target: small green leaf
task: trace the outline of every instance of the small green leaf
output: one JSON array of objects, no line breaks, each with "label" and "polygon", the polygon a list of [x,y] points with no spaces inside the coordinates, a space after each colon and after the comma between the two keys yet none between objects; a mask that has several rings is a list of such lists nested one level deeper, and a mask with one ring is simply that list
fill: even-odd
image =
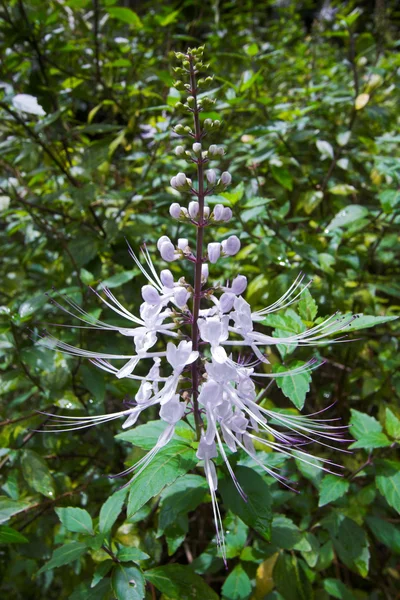
[{"label": "small green leaf", "polygon": [[14,515],[19,513],[23,511],[29,507],[31,503],[27,501],[17,501],[13,500],[6,496],[0,496],[0,523],[6,522]]},{"label": "small green leaf", "polygon": [[395,320],[399,317],[395,316],[386,316],[388,317],[380,316],[371,316],[362,314],[358,314],[356,319],[355,319],[346,327],[346,331],[353,331],[368,328],[388,322]]},{"label": "small green leaf", "polygon": [[131,486],[130,490],[127,513],[129,518],[133,515],[151,498],[159,494],[164,487],[172,483],[179,477],[194,467],[197,462],[196,455],[194,449],[182,442],[175,441],[171,441],[167,446],[163,448],[141,474],[137,477]]},{"label": "small green leaf", "polygon": [[385,460],[378,463],[377,468],[376,482],[379,490],[390,506],[400,513],[400,462]]},{"label": "small green leaf", "polygon": [[138,15],[134,11],[129,8],[119,7],[111,7],[107,9],[107,11],[111,17],[116,19],[127,24],[131,25],[137,29],[143,28],[143,24]]},{"label": "small green leaf", "polygon": [[116,274],[101,282],[97,287],[98,290],[102,290],[104,287],[111,288],[109,289],[119,287],[124,284],[130,281],[139,274],[138,269],[134,269],[129,271],[125,271]]},{"label": "small green leaf", "polygon": [[248,600],[252,590],[251,580],[240,564],[238,564],[227,577],[222,587],[222,598],[228,600]]},{"label": "small green leaf", "polygon": [[[286,397],[290,399],[293,404],[300,410],[303,408],[306,396],[310,388],[311,376],[311,372],[307,371],[305,372],[291,375],[291,374],[276,378],[276,383]],[[284,365],[277,365],[273,368],[275,373],[285,372],[289,370],[297,368],[306,364],[302,361],[295,361],[288,367]]]},{"label": "small green leaf", "polygon": [[291,176],[288,170],[283,167],[279,167],[275,165],[271,165],[271,173],[273,178],[283,187],[288,191],[292,191],[293,187],[293,181]]},{"label": "small green leaf", "polygon": [[110,571],[114,564],[114,562],[110,559],[111,560],[106,560],[97,565],[94,572],[91,584],[91,588],[95,587],[107,574]]},{"label": "small green leaf", "polygon": [[378,541],[382,543],[396,553],[400,555],[400,528],[396,527],[393,523],[390,523],[380,518],[374,517],[367,517],[366,520],[367,524]]},{"label": "small green leaf", "polygon": [[323,479],[320,485],[320,494],[318,506],[321,507],[329,503],[333,502],[341,497],[348,491],[350,482],[338,476],[327,474]]},{"label": "small green leaf", "polygon": [[318,311],[318,307],[315,301],[312,297],[307,287],[302,293],[300,299],[298,303],[298,307],[299,313],[302,319],[306,321],[311,322],[315,319]]},{"label": "small green leaf", "polygon": [[360,449],[370,450],[378,448],[387,447],[392,443],[383,432],[372,432],[366,434],[360,439],[349,446],[349,449]]},{"label": "small green leaf", "polygon": [[125,499],[129,489],[125,488],[118,491],[111,495],[103,505],[100,511],[99,520],[99,529],[101,533],[109,533],[111,530],[121,511],[124,504]]},{"label": "small green leaf", "polygon": [[395,439],[400,439],[400,419],[395,415],[391,409],[387,407],[385,415],[386,415],[385,426],[387,432],[389,436]]},{"label": "small green leaf", "polygon": [[324,159],[329,158],[333,159],[334,157],[334,153],[332,145],[328,142],[324,140],[317,140],[316,143],[317,148],[319,151],[321,156],[321,160],[326,160]]},{"label": "small green leaf", "polygon": [[218,595],[208,586],[206,582],[189,567],[177,564],[170,564],[151,569],[144,573],[146,580],[153,584],[157,589],[168,597],[181,600],[218,600]]},{"label": "small green leaf", "polygon": [[60,520],[67,530],[73,532],[94,535],[93,524],[90,514],[86,510],[76,507],[67,507],[65,508],[56,508],[55,511]]},{"label": "small green leaf", "polygon": [[355,600],[355,597],[345,584],[338,579],[328,578],[329,579],[324,579],[323,583],[325,591],[331,596],[339,600]]},{"label": "small green leaf", "polygon": [[117,554],[117,558],[122,562],[134,562],[146,560],[150,558],[150,556],[136,547],[124,547],[119,550]]},{"label": "small green leaf", "polygon": [[65,565],[78,559],[87,551],[87,547],[84,543],[73,541],[58,548],[54,551],[52,557],[37,573],[40,574],[49,570]]},{"label": "small green leaf", "polygon": [[112,576],[112,588],[117,600],[142,600],[145,596],[145,581],[142,572],[138,567],[132,566],[127,566],[119,564],[114,570]]},{"label": "small green leaf", "polygon": [[244,501],[237,491],[235,486],[230,476],[225,476],[221,481],[219,487],[224,503],[225,507],[229,509],[250,527],[254,529],[263,536],[266,540],[270,540],[272,516],[271,505],[272,501],[269,488],[262,476],[253,470],[247,467],[240,466],[235,469],[235,474],[247,497],[247,502]]},{"label": "small green leaf", "polygon": [[375,418],[354,409],[351,409],[350,430],[351,433],[355,439],[361,439],[367,434],[374,433],[378,433],[382,432],[382,427],[378,421]]},{"label": "small green leaf", "polygon": [[341,210],[333,219],[329,224],[326,230],[327,233],[336,229],[346,227],[353,224],[356,221],[365,217],[368,215],[369,210],[365,207],[357,204],[352,204]]},{"label": "small green leaf", "polygon": [[0,526],[0,544],[21,543],[27,543],[29,540],[18,531],[10,527],[4,526]]},{"label": "small green leaf", "polygon": [[158,532],[161,533],[168,527],[173,524],[180,515],[185,514],[196,509],[199,504],[204,500],[204,496],[208,491],[207,483],[205,478],[198,475],[191,474],[187,474],[176,480],[172,485],[168,486],[161,495],[160,510],[158,520]]},{"label": "small green leaf", "polygon": [[21,461],[23,475],[28,484],[36,491],[49,498],[55,498],[55,492],[53,479],[45,461],[35,452],[31,450],[24,450]]}]

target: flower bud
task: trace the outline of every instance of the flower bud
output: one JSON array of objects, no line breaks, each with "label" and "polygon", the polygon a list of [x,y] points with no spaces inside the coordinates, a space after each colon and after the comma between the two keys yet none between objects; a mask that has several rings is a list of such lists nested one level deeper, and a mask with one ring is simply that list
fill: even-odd
[{"label": "flower bud", "polygon": [[170,238],[169,237],[164,235],[165,236],[161,236],[157,242],[157,248],[160,252],[161,245],[165,242],[170,242]]},{"label": "flower bud", "polygon": [[222,219],[224,208],[225,207],[221,204],[216,204],[213,211],[214,220],[217,221],[221,221]]},{"label": "flower bud", "polygon": [[[217,154],[221,156],[224,156],[225,152],[225,150],[223,146],[219,146],[218,148],[217,146]],[[214,123],[215,125],[215,122]]]},{"label": "flower bud", "polygon": [[188,96],[187,100],[187,104],[191,107],[193,107],[195,103],[195,98],[192,96]]},{"label": "flower bud", "polygon": [[190,134],[192,133],[192,129],[188,126],[187,126],[183,127],[184,134],[185,133]]},{"label": "flower bud", "polygon": [[233,294],[238,295],[242,294],[245,290],[247,286],[247,279],[246,277],[242,275],[238,275],[232,282],[231,290]]},{"label": "flower bud", "polygon": [[224,186],[228,186],[231,182],[232,181],[232,177],[229,172],[223,172],[221,175],[221,182]]},{"label": "flower bud", "polygon": [[170,179],[170,184],[172,188],[176,189],[177,187],[176,176],[175,176]]},{"label": "flower bud", "polygon": [[183,103],[179,101],[175,104],[175,107],[174,105],[175,110],[179,111],[183,111],[184,109],[185,108]]},{"label": "flower bud", "polygon": [[171,241],[164,241],[160,246],[159,250],[162,258],[166,261],[168,262],[172,262],[176,258],[175,249]]},{"label": "flower bud", "polygon": [[225,207],[223,211],[222,218],[223,221],[225,222],[229,221],[232,217],[232,211],[229,207]]},{"label": "flower bud", "polygon": [[184,251],[189,246],[189,242],[188,239],[184,238],[179,238],[178,241],[177,246],[180,250]]},{"label": "flower bud", "polygon": [[212,127],[212,119],[208,118],[204,120],[203,125],[203,126],[206,131],[210,131]]},{"label": "flower bud", "polygon": [[188,211],[191,218],[194,219],[197,215],[199,211],[199,203],[196,201],[191,201],[188,206]]},{"label": "flower bud", "polygon": [[185,289],[187,288],[179,286],[174,289],[174,298],[175,302],[179,308],[181,308],[185,306],[190,295],[190,293]]},{"label": "flower bud", "polygon": [[204,263],[203,262],[201,269],[201,273],[202,283],[203,283],[208,279],[209,273],[209,269],[208,264]]},{"label": "flower bud", "polygon": [[192,148],[195,154],[200,154],[202,150],[202,147],[200,143],[197,142],[192,145]]},{"label": "flower bud", "polygon": [[210,215],[210,210],[209,206],[204,206],[203,216],[207,219]]},{"label": "flower bud", "polygon": [[210,263],[215,264],[218,260],[220,256],[221,252],[221,244],[219,243],[209,243],[208,246],[208,258],[210,262]]},{"label": "flower bud", "polygon": [[141,293],[144,301],[152,305],[158,305],[160,301],[160,296],[156,289],[151,285],[146,285],[142,287]]},{"label": "flower bud", "polygon": [[214,185],[216,183],[217,177],[215,171],[212,169],[208,169],[206,172],[206,176],[207,180],[210,185]]},{"label": "flower bud", "polygon": [[180,218],[181,212],[181,208],[179,204],[177,203],[173,203],[170,205],[169,212],[172,217],[177,219]]},{"label": "flower bud", "polygon": [[235,255],[240,249],[241,245],[240,241],[238,237],[234,235],[233,235],[228,238],[228,239],[223,241],[222,244],[222,248],[225,254],[231,256]]},{"label": "flower bud", "polygon": [[177,188],[186,186],[186,176],[185,174],[180,172],[180,173],[177,174],[176,179],[176,184]]},{"label": "flower bud", "polygon": [[182,145],[178,145],[175,149],[175,155],[179,157],[183,155],[184,155],[185,151],[183,146]]},{"label": "flower bud", "polygon": [[221,312],[226,313],[230,311],[233,307],[234,301],[236,297],[234,293],[232,293],[227,292],[222,294],[220,298],[220,308]]},{"label": "flower bud", "polygon": [[180,52],[175,52],[175,55],[176,59],[181,60],[182,60],[186,59],[186,55]]},{"label": "flower bud", "polygon": [[216,145],[215,144],[211,144],[208,150],[208,155],[211,156],[216,156],[218,153],[218,149]]},{"label": "flower bud", "polygon": [[213,122],[213,126],[218,129],[220,128],[221,124],[222,123],[218,120],[216,120]]},{"label": "flower bud", "polygon": [[185,127],[181,124],[177,124],[174,129],[175,133],[179,135],[183,135],[185,132]]},{"label": "flower bud", "polygon": [[173,288],[174,286],[174,279],[172,274],[170,270],[166,269],[165,269],[161,271],[160,276],[161,281],[164,286],[168,288]]}]

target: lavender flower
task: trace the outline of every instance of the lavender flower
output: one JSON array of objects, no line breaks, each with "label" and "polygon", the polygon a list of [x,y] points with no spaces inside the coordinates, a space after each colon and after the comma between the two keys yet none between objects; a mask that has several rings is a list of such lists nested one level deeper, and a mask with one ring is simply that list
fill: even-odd
[{"label": "lavender flower", "polygon": [[[174,130],[193,139],[192,148],[195,156],[191,158],[197,169],[197,185],[181,173],[171,178],[171,186],[181,192],[188,192],[192,198],[187,209],[174,202],[170,208],[171,217],[182,219],[196,228],[196,251],[192,250],[188,239],[182,238],[175,243],[167,236],[159,237],[157,247],[164,261],[189,260],[194,266],[194,282],[187,282],[182,276],[177,282],[168,268],[157,273],[146,246],[142,250],[145,268],[130,247],[131,257],[147,280],[141,291],[143,300],[137,316],[124,307],[106,286],[98,296],[100,301],[126,321],[126,325],[112,325],[92,317],[69,298],[67,312],[81,321],[85,327],[113,332],[132,338],[134,349],[131,354],[107,353],[79,349],[48,335],[43,343],[69,355],[87,358],[99,368],[120,378],[125,378],[141,382],[133,406],[112,414],[87,417],[58,417],[54,431],[80,429],[120,418],[124,419],[122,429],[133,426],[141,413],[150,407],[158,406],[160,419],[167,425],[151,452],[120,475],[132,474],[132,483],[173,436],[176,424],[188,414],[193,413],[198,442],[197,457],[203,464],[211,495],[217,534],[217,542],[225,559],[223,526],[217,502],[218,479],[214,459],[220,454],[241,496],[246,498],[229,462],[225,446],[232,452],[243,451],[265,472],[285,484],[285,479],[275,468],[266,466],[255,450],[253,442],[308,464],[317,462],[322,470],[328,470],[331,463],[304,450],[304,443],[315,441],[329,447],[333,442],[342,440],[343,426],[333,425],[315,415],[305,416],[282,413],[264,408],[259,402],[266,380],[309,372],[320,366],[321,362],[313,358],[302,366],[281,372],[271,372],[266,354],[268,347],[282,345],[289,347],[321,345],[348,326],[355,317],[342,318],[336,314],[303,332],[286,337],[272,336],[259,328],[267,315],[286,308],[298,301],[309,284],[304,284],[304,276],[300,274],[287,291],[275,303],[255,312],[243,296],[247,286],[247,278],[239,273],[230,284],[204,287],[209,275],[209,264],[214,264],[225,256],[233,256],[240,250],[241,241],[233,234],[223,241],[211,240],[205,253],[204,229],[216,221],[227,221],[233,216],[230,208],[217,203],[210,217],[210,208],[204,204],[206,197],[215,187],[225,189],[232,181],[232,175],[225,170],[218,181],[214,169],[204,170],[210,160],[224,155],[222,147],[212,144],[206,149],[203,143],[207,133],[220,127],[208,118],[207,128],[202,128],[199,117],[201,110],[198,100],[197,61],[202,57],[202,49],[192,49],[183,56],[183,71],[188,77],[189,100],[185,107],[194,117],[194,130],[180,125]],[[251,351],[253,358],[245,364],[237,354],[245,348]],[[148,365],[147,375],[141,377],[134,372],[139,362]],[[168,341],[163,351],[153,351],[161,336]],[[183,155],[184,147],[179,145],[175,151],[178,156]],[[191,381],[189,394],[187,380],[189,376]]]}]

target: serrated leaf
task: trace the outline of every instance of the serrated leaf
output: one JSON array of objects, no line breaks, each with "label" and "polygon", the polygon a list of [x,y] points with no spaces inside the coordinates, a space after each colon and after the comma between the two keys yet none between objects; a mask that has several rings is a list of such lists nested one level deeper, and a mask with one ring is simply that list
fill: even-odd
[{"label": "serrated leaf", "polygon": [[398,319],[398,316],[368,316],[370,315],[359,314],[355,320],[354,320],[346,327],[346,331],[355,331],[363,329],[368,328]]},{"label": "serrated leaf", "polygon": [[400,463],[393,461],[385,460],[378,464],[377,469],[376,482],[379,490],[390,506],[400,513]]},{"label": "serrated leaf", "polygon": [[127,510],[129,519],[134,514],[151,498],[159,494],[164,487],[172,483],[179,477],[194,467],[197,462],[196,455],[194,449],[182,442],[175,441],[171,441],[166,447],[161,450],[153,460],[131,485],[130,490]]},{"label": "serrated leaf", "polygon": [[[119,434],[115,436],[116,439],[128,442],[145,450],[151,450],[155,445],[159,437],[166,428],[168,424],[166,422],[159,420],[151,421]],[[190,439],[187,434],[192,431],[191,427],[182,420],[176,427],[174,436],[171,441],[179,441],[179,438]]]},{"label": "serrated leaf", "polygon": [[122,509],[128,491],[127,487],[123,489],[118,491],[111,495],[103,505],[100,511],[99,520],[99,529],[101,533],[106,533],[110,532]]},{"label": "serrated leaf", "polygon": [[383,432],[372,432],[370,433],[364,434],[362,438],[356,442],[352,443],[349,447],[349,449],[357,449],[361,448],[367,450],[371,450],[376,448],[389,447],[392,443]]},{"label": "serrated leaf", "polygon": [[144,573],[146,580],[153,584],[157,589],[168,597],[183,600],[218,600],[218,595],[208,586],[206,582],[189,567],[177,564],[169,564],[149,570]]},{"label": "serrated leaf", "polygon": [[28,484],[36,491],[49,498],[55,498],[55,492],[53,479],[45,461],[35,452],[30,450],[24,450],[21,461],[22,471],[24,477]]},{"label": "serrated leaf", "polygon": [[271,505],[272,501],[270,491],[268,486],[262,477],[256,472],[249,468],[240,466],[235,469],[235,474],[247,497],[247,502],[244,502],[242,498],[237,491],[231,478],[228,474],[220,481],[219,488],[224,502],[224,506],[229,509],[250,527],[254,529],[267,540],[270,540],[271,530],[272,514]]},{"label": "serrated leaf", "polygon": [[67,530],[73,532],[94,535],[93,524],[91,516],[86,510],[76,507],[55,508],[55,511],[60,520]]},{"label": "serrated leaf", "polygon": [[300,299],[298,303],[298,307],[299,313],[302,319],[306,321],[311,322],[315,319],[318,311],[318,307],[315,301],[312,297],[308,289],[305,289],[302,293]]},{"label": "serrated leaf", "polygon": [[29,540],[23,535],[18,531],[10,527],[4,526],[0,526],[0,544],[21,543],[27,543]]},{"label": "serrated leaf", "polygon": [[350,430],[351,433],[355,439],[361,439],[367,434],[374,433],[378,433],[382,432],[382,426],[375,418],[354,409],[351,409]]},{"label": "serrated leaf", "polygon": [[[277,385],[282,391],[285,396],[290,399],[293,404],[300,410],[303,408],[306,396],[310,388],[311,376],[311,372],[307,371],[302,373],[277,377],[275,381]],[[307,364],[302,361],[296,361],[288,367],[284,365],[277,365],[273,368],[275,373],[285,372]]]},{"label": "serrated leaf", "polygon": [[58,548],[54,551],[51,559],[38,571],[38,575],[49,570],[68,564],[78,559],[87,551],[87,547],[84,543],[73,541]]},{"label": "serrated leaf", "polygon": [[19,501],[13,500],[6,496],[0,496],[0,523],[6,522],[14,515],[19,513],[28,508],[32,504],[28,501]]},{"label": "serrated leaf", "polygon": [[238,564],[231,572],[226,579],[222,587],[222,598],[228,600],[248,600],[252,590],[251,580],[240,564]]},{"label": "serrated leaf", "polygon": [[400,439],[400,419],[395,415],[391,409],[387,407],[385,413],[385,427],[387,432],[389,436],[395,439]]},{"label": "serrated leaf", "polygon": [[115,567],[112,576],[112,588],[117,600],[142,600],[145,596],[145,582],[142,571],[137,567],[120,564]]},{"label": "serrated leaf", "polygon": [[320,494],[318,506],[321,507],[340,498],[348,491],[349,487],[349,481],[337,476],[327,474],[323,479],[320,485]]}]

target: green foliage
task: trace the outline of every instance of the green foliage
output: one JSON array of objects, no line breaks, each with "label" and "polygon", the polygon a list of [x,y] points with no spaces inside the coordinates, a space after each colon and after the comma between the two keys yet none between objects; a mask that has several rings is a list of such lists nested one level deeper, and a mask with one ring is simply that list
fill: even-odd
[{"label": "green foliage", "polygon": [[[400,465],[394,453],[400,441],[399,282],[400,165],[398,119],[399,93],[398,16],[392,3],[334,2],[330,18],[317,2],[152,2],[10,0],[1,7],[0,170],[0,387],[1,407],[0,494],[1,596],[8,599],[107,600],[124,599],[323,600],[395,600],[398,589]],[[264,319],[272,336],[286,337],[319,325],[326,316],[337,310],[348,319],[346,343],[320,345],[312,356],[308,348],[280,345],[268,354],[267,371],[281,372],[314,358],[327,362],[310,374],[281,377],[264,390],[261,403],[266,408],[313,413],[335,404],[315,418],[339,418],[338,425],[350,424],[351,454],[337,453],[328,439],[315,453],[343,466],[343,478],[319,471],[317,461],[290,461],[258,444],[256,459],[281,473],[299,493],[280,485],[255,463],[240,457],[232,466],[249,500],[242,501],[228,473],[221,474],[219,484],[229,570],[217,554],[209,488],[197,463],[195,437],[190,419],[178,428],[172,441],[128,488],[117,489],[129,479],[110,481],[107,476],[127,469],[153,447],[164,428],[155,410],[134,428],[121,433],[120,422],[58,435],[36,433],[50,425],[46,413],[70,414],[77,417],[116,412],[138,391],[134,381],[114,379],[85,362],[53,352],[38,343],[39,332],[72,322],[55,304],[63,293],[94,317],[108,319],[107,310],[87,288],[107,285],[131,311],[139,306],[143,279],[129,257],[125,239],[136,249],[145,240],[152,252],[160,234],[181,235],[168,216],[169,203],[180,199],[168,184],[171,176],[188,166],[173,154],[172,129],[176,121],[171,52],[203,43],[215,78],[209,93],[217,102],[204,116],[222,121],[221,133],[212,135],[213,143],[225,145],[227,152],[222,166],[232,172],[234,188],[209,199],[211,205],[222,201],[233,209],[234,219],[215,233],[239,235],[243,246],[236,260],[214,265],[213,280],[223,281],[243,272],[249,279],[246,298],[256,310],[276,301],[302,271],[313,283],[293,305]],[[67,344],[130,352],[130,341],[86,329],[58,327],[56,332]],[[47,114],[42,117],[16,110],[11,101],[16,94],[33,94]]]}]

